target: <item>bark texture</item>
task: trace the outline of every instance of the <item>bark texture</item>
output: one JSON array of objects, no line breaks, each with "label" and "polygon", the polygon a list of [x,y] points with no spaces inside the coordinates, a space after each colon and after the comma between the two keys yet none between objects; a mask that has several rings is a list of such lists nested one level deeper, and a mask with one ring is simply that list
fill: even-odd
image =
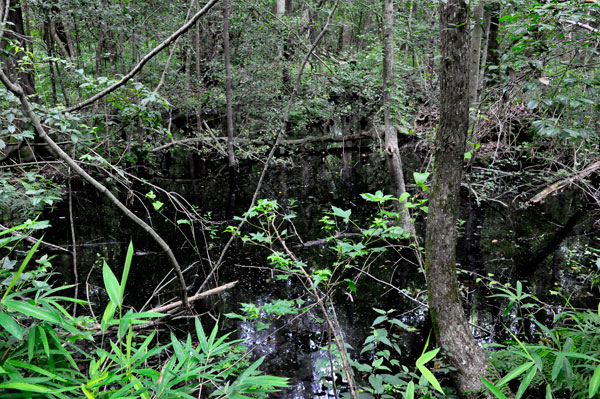
[{"label": "bark texture", "polygon": [[435,163],[433,173],[433,186],[430,200],[427,224],[426,245],[426,274],[428,287],[430,311],[438,343],[450,352],[452,365],[456,368],[455,383],[460,393],[467,396],[484,388],[480,378],[485,375],[489,363],[485,353],[472,336],[459,297],[455,266],[456,244],[456,226],[465,142],[469,115],[468,80],[469,41],[468,22],[469,11],[465,0],[450,0],[446,3],[440,3],[441,55],[440,92],[440,126],[435,139]]},{"label": "bark texture", "polygon": [[483,4],[479,4],[474,8],[473,17],[474,23],[471,38],[469,76],[470,74],[469,89],[469,95],[470,107],[477,108],[478,98],[479,76],[481,52],[481,45],[484,27],[483,20],[484,9]]},{"label": "bark texture", "polygon": [[[393,38],[394,32],[393,25],[394,21],[393,8],[393,0],[383,0],[384,31],[383,39],[384,57],[383,80],[383,107],[385,130],[385,153],[391,177],[392,188],[394,196],[398,198],[406,192],[401,158],[398,145],[397,133],[391,122],[391,107],[392,103],[391,92],[391,88],[394,77],[394,55]],[[403,201],[395,206],[395,211],[401,213],[401,225],[404,230],[412,233],[414,230],[410,221],[410,215],[405,205],[407,201]]]}]

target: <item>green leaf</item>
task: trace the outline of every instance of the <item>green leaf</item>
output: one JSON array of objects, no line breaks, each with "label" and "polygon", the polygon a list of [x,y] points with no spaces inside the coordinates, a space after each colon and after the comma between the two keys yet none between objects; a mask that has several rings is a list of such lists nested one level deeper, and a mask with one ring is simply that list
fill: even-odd
[{"label": "green leaf", "polygon": [[4,302],[11,290],[31,259],[33,255],[36,251],[43,239],[43,235],[42,238],[35,243],[26,256],[17,272],[14,276],[11,282],[5,292],[0,303]]},{"label": "green leaf", "polygon": [[103,278],[105,287],[111,301],[115,304],[120,308],[122,304],[121,301],[122,298],[120,294],[121,290],[120,286],[114,274],[106,262],[103,262]]},{"label": "green leaf", "polygon": [[518,389],[515,399],[520,399],[521,397],[529,386],[536,373],[537,369],[538,368],[532,367],[522,381]]},{"label": "green leaf", "polygon": [[499,389],[486,379],[482,377],[481,379],[484,385],[489,389],[491,393],[499,399],[507,399],[506,397]]},{"label": "green leaf", "polygon": [[421,366],[433,359],[437,354],[441,348],[437,348],[435,349],[427,352],[423,354],[418,358],[416,362],[417,366],[421,365]]},{"label": "green leaf", "polygon": [[418,172],[413,172],[413,176],[415,183],[419,186],[426,192],[428,192],[428,188],[425,184],[425,183],[427,179],[430,174],[429,172],[420,173]]},{"label": "green leaf", "polygon": [[348,287],[351,292],[356,293],[357,289],[355,282],[349,279],[345,279],[344,281],[348,283]]},{"label": "green leaf", "polygon": [[417,367],[422,374],[431,385],[438,391],[443,394],[445,394],[444,393],[438,381],[435,377],[432,373],[430,373],[432,372],[422,365],[417,364]]},{"label": "green leaf", "polygon": [[576,358],[588,360],[598,363],[600,363],[600,360],[594,357],[580,353],[574,352],[566,352],[562,351],[564,352],[555,352],[556,355],[559,356],[571,357]]},{"label": "green leaf", "polygon": [[158,211],[164,204],[163,202],[159,201],[154,201],[152,204],[155,210]]},{"label": "green leaf", "polygon": [[600,365],[595,367],[596,368],[592,377],[590,380],[589,387],[589,398],[591,398],[595,396],[600,386]]},{"label": "green leaf", "polygon": [[7,308],[38,319],[52,323],[59,324],[61,323],[61,319],[59,314],[55,313],[43,308],[32,305],[30,303],[23,301],[10,300],[6,300],[5,304]]},{"label": "green leaf", "polygon": [[405,399],[414,399],[414,382],[411,380],[407,385],[405,393]]},{"label": "green leaf", "polygon": [[332,214],[343,219],[344,223],[348,223],[351,214],[351,210],[350,209],[346,210],[345,211],[341,209],[334,206],[332,206]]},{"label": "green leaf", "polygon": [[496,384],[497,387],[500,387],[504,385],[508,382],[517,377],[526,371],[530,368],[536,364],[532,361],[525,363],[517,367],[511,371]]},{"label": "green leaf", "polygon": [[105,309],[103,316],[101,320],[101,331],[105,333],[106,329],[110,326],[110,323],[115,313],[117,307],[115,303],[113,301],[109,301]]},{"label": "green leaf", "polygon": [[0,324],[5,329],[12,335],[19,340],[22,340],[23,336],[23,331],[16,321],[15,321],[13,317],[1,311],[0,316]]},{"label": "green leaf", "polygon": [[54,390],[41,385],[19,382],[9,382],[0,384],[0,389],[14,389],[22,391],[41,393],[50,393]]},{"label": "green leaf", "polygon": [[127,252],[121,280],[120,287],[120,295],[121,301],[124,296],[126,282],[127,280],[131,265],[133,253],[134,253],[134,249],[131,241],[130,241]]}]

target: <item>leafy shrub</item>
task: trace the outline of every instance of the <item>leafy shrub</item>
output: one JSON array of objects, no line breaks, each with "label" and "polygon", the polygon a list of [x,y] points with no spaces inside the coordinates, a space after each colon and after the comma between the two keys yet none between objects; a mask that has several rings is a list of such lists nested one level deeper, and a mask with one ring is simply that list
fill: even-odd
[{"label": "leafy shrub", "polygon": [[34,222],[0,232],[0,249],[4,248],[6,254],[1,260],[0,279],[3,283],[0,304],[0,395],[4,398],[85,398],[89,399],[134,397],[146,399],[153,398],[194,398],[211,396],[221,398],[263,398],[277,388],[287,386],[287,379],[262,375],[258,370],[262,358],[247,367],[237,349],[239,341],[229,341],[229,334],[219,337],[217,325],[207,336],[199,319],[195,319],[196,344],[189,333],[184,341],[171,334],[169,343],[157,344],[156,331],[148,332],[138,326],[163,315],[149,312],[138,313],[125,309],[123,302],[125,288],[134,248],[129,246],[121,281],[117,279],[108,265],[104,262],[103,271],[104,283],[110,300],[100,321],[88,316],[72,317],[67,308],[68,304],[83,302],[59,294],[72,286],[53,287],[48,283],[50,259],[43,257],[37,261],[38,267],[32,272],[25,272],[39,246],[40,240],[27,252],[18,269],[13,270],[17,262],[12,259],[23,236],[13,236],[9,233],[40,226]]}]

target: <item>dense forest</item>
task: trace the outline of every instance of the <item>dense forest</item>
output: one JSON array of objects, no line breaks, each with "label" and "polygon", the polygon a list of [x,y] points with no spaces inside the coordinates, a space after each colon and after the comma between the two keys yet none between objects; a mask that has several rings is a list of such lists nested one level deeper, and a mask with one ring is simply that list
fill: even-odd
[{"label": "dense forest", "polygon": [[431,0],[193,0],[187,1],[121,0],[0,0],[0,397],[5,398],[481,398],[600,398],[600,18],[600,4],[595,0]]}]

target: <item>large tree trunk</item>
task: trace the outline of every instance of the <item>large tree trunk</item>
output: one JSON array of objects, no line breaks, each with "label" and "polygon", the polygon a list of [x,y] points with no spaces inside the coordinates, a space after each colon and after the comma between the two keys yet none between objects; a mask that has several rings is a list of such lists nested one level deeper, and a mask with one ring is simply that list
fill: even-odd
[{"label": "large tree trunk", "polygon": [[464,0],[450,0],[440,4],[441,63],[440,83],[441,87],[440,102],[440,126],[435,139],[435,163],[433,171],[433,186],[430,199],[426,239],[426,274],[429,296],[429,307],[438,343],[450,352],[452,366],[456,368],[455,379],[456,386],[462,395],[470,391],[478,391],[484,388],[480,378],[484,375],[489,364],[486,354],[474,339],[470,330],[459,298],[455,264],[456,242],[456,225],[459,202],[459,193],[469,116],[468,81],[469,40],[468,6]]},{"label": "large tree trunk", "polygon": [[[383,108],[385,128],[385,153],[391,177],[392,188],[394,195],[398,198],[406,192],[401,158],[399,150],[396,129],[392,126],[391,117],[391,88],[394,77],[394,52],[393,43],[394,29],[393,0],[383,0],[384,29],[383,41],[384,55],[383,82]],[[412,233],[414,230],[410,221],[410,215],[405,205],[406,201],[395,203],[395,211],[401,213],[401,225],[404,230]]]}]

